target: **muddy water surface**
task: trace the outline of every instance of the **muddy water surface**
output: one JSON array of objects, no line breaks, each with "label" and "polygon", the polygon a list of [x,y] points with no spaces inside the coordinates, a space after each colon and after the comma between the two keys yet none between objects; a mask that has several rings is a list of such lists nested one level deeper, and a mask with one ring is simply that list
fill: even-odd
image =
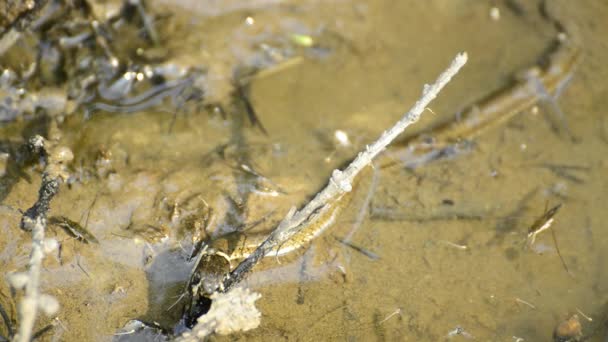
[{"label": "muddy water surface", "polygon": [[[170,327],[180,318],[182,304],[176,303],[193,264],[187,261],[195,234],[211,237],[239,229],[266,231],[276,225],[291,206],[300,206],[324,185],[332,169],[343,165],[397,119],[418,98],[423,84],[432,81],[458,51],[468,51],[469,63],[447,87],[414,130],[423,129],[507,85],[519,71],[538,62],[559,34],[549,17],[563,25],[583,54],[582,63],[557,101],[567,120],[571,136],[553,129],[549,105],[524,112],[477,138],[471,152],[409,170],[399,166],[364,171],[347,206],[331,229],[297,254],[264,260],[245,283],[263,295],[257,303],[263,316],[260,328],[227,338],[241,340],[393,340],[432,341],[452,339],[550,341],[555,325],[577,313],[585,335],[601,341],[606,320],[608,280],[603,269],[608,241],[605,206],[607,186],[608,121],[604,114],[608,45],[601,43],[608,7],[601,2],[546,1],[544,17],[533,2],[515,1],[277,1],[154,1],[148,5],[153,13],[172,13],[157,26],[171,63],[186,68],[197,67],[206,71],[206,102],[226,104],[226,116],[196,107],[179,112],[173,123],[171,114],[158,108],[129,114],[97,112],[86,122],[78,111],[59,125],[63,142],[75,152],[72,170],[78,181],[62,187],[49,214],[64,216],[85,226],[100,242],[85,245],[52,226],[48,232],[62,243],[61,257],[46,256],[42,288],[61,302],[60,323],[44,337],[52,341],[108,340],[128,319],[139,318]],[[30,234],[18,230],[19,214],[36,200],[40,170],[26,170],[30,180],[21,179],[2,195],[0,253],[4,272],[24,270],[29,253]],[[268,69],[252,77],[248,97],[267,133],[249,122],[243,104],[228,104],[235,70],[253,66]],[[531,247],[525,245],[529,226],[549,207],[563,203],[549,231],[542,232]],[[3,124],[0,135],[18,141],[24,123]],[[316,42],[312,48],[295,44],[293,34],[308,35]],[[267,63],[268,47],[278,47],[284,61]],[[12,303],[7,285],[2,283],[0,301]],[[347,133],[350,142],[342,144],[334,138],[337,130]],[[253,166],[264,180],[242,170],[242,164]],[[356,248],[338,242],[348,235]],[[39,327],[51,319],[40,318]],[[492,18],[493,6],[500,14]]]}]

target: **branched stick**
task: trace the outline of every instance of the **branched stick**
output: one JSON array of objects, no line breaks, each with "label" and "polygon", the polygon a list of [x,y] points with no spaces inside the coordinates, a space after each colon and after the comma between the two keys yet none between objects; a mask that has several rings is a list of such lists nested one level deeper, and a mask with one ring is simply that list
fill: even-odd
[{"label": "branched stick", "polygon": [[32,152],[39,155],[46,160],[46,165],[44,170],[38,199],[34,205],[23,214],[21,222],[21,228],[32,232],[32,249],[28,265],[29,269],[26,279],[24,296],[19,303],[19,319],[20,323],[18,332],[13,341],[18,342],[29,342],[32,338],[32,333],[39,307],[50,313],[57,304],[48,302],[55,300],[39,293],[40,271],[45,250],[49,248],[45,240],[46,218],[51,200],[58,192],[60,183],[64,176],[64,163],[72,160],[73,156],[70,150],[60,147],[48,146],[48,142],[38,135],[29,140],[29,147]]},{"label": "branched stick", "polygon": [[391,128],[383,133],[377,141],[367,146],[364,151],[360,152],[350,165],[343,172],[335,168],[326,187],[315,196],[311,201],[298,211],[293,207],[279,225],[261,245],[248,257],[244,260],[229,274],[223,280],[221,291],[225,292],[241,281],[256,264],[271,251],[285,242],[315,219],[316,214],[326,209],[330,203],[338,199],[344,194],[352,190],[352,183],[357,174],[365,167],[380,153],[400,134],[410,125],[418,121],[422,113],[428,105],[467,61],[467,53],[460,53],[454,59],[448,69],[441,74],[433,85],[424,85],[422,96],[408,112]]}]

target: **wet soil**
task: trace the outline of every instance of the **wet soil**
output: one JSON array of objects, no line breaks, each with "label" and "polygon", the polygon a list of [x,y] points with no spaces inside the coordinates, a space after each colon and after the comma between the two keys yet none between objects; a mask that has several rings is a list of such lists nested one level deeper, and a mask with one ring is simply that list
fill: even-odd
[{"label": "wet soil", "polygon": [[[208,238],[239,229],[270,230],[291,207],[301,205],[324,185],[332,169],[341,166],[400,117],[457,52],[468,51],[469,63],[441,94],[415,130],[421,130],[508,84],[519,71],[538,62],[558,33],[549,17],[559,20],[583,54],[582,62],[558,101],[574,140],[554,130],[545,107],[523,113],[477,138],[472,152],[412,169],[393,167],[364,173],[349,204],[330,230],[301,251],[283,258],[266,258],[245,283],[263,295],[257,303],[263,316],[260,328],[216,340],[378,340],[431,341],[454,339],[547,341],[556,325],[574,314],[591,316],[592,321],[581,318],[584,334],[598,341],[604,338],[608,306],[608,278],[602,274],[608,243],[606,224],[608,124],[602,105],[606,105],[608,44],[598,38],[605,35],[608,6],[601,1],[546,1],[544,15],[539,12],[537,2],[511,1],[293,1],[155,1],[147,4],[153,13],[172,13],[157,26],[171,63],[181,67],[199,67],[206,71],[206,102],[228,104],[236,67],[264,67],[264,45],[279,47],[286,61],[266,67],[273,72],[252,76],[248,97],[267,133],[250,123],[242,104],[233,105],[226,116],[194,107],[173,115],[157,108],[127,114],[98,111],[85,121],[77,111],[59,125],[63,143],[74,151],[73,173],[78,181],[63,187],[52,203],[50,216],[64,216],[85,226],[100,242],[84,244],[52,226],[47,234],[61,241],[61,256],[47,255],[42,276],[44,292],[56,296],[61,304],[57,325],[42,339],[66,341],[106,341],[130,319],[138,318],[170,327],[180,318],[183,302],[176,305],[193,264],[187,261],[194,237],[204,225],[209,207],[214,211]],[[0,256],[3,274],[26,269],[31,235],[19,229],[20,212],[35,203],[41,171],[34,166],[2,189],[0,211]],[[563,203],[552,225],[557,246],[549,230],[540,234],[532,248],[525,246],[529,226],[549,207]],[[18,141],[32,122],[18,120],[0,125],[1,140]],[[1,283],[0,300],[14,318],[16,314],[7,283]],[[238,167],[251,165],[268,180],[268,187],[251,184],[252,175]],[[317,43],[312,49],[291,42],[293,34],[310,35]],[[347,132],[350,143],[344,146],[334,140],[336,130]],[[367,254],[338,242],[356,228],[351,242]],[[367,196],[372,196],[370,209],[361,208]],[[38,327],[52,320],[41,316]]]}]

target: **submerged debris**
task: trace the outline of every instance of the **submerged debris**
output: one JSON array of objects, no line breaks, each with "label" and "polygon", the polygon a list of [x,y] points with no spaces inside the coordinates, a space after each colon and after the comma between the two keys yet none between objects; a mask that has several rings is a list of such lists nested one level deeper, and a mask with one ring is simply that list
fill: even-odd
[{"label": "submerged debris", "polygon": [[334,237],[335,239],[346,246],[349,247],[358,252],[373,260],[377,260],[381,257],[377,254],[364,248],[344,239],[341,239],[335,236]]},{"label": "submerged debris", "polygon": [[459,326],[456,327],[456,328],[448,332],[448,333],[446,336],[447,339],[450,339],[456,336],[462,336],[467,339],[472,339],[475,337],[474,336],[467,332],[463,327]]},{"label": "submerged debris", "polygon": [[261,132],[265,135],[268,135],[268,132],[260,120],[258,115],[253,106],[250,99],[250,83],[244,83],[240,80],[236,80],[232,83],[235,89],[234,94],[235,99],[240,100],[251,123],[254,127],[258,127]]},{"label": "submerged debris", "polygon": [[[158,85],[153,85],[147,90],[129,97],[125,97],[131,92],[132,84],[122,84],[118,83],[132,77],[124,75],[111,86],[99,89],[99,97],[107,102],[98,101],[86,106],[85,117],[89,117],[94,111],[100,110],[108,112],[121,113],[130,113],[142,111],[162,104],[166,98],[171,99],[171,103],[175,109],[180,109],[186,101],[202,99],[202,90],[194,86],[195,76],[162,83]],[[116,89],[111,88],[116,87]]]},{"label": "submerged debris", "polygon": [[169,341],[169,336],[156,322],[146,323],[139,320],[130,320],[124,325],[122,329],[114,334],[112,341],[114,342],[129,341],[129,342],[142,341],[162,342]]},{"label": "submerged debris", "polygon": [[528,241],[528,245],[533,245],[535,241],[537,235],[545,230],[550,228],[554,220],[555,215],[561,207],[561,203],[544,212],[542,216],[541,216],[529,227],[527,239]]},{"label": "submerged debris", "polygon": [[546,58],[548,63],[542,66],[534,66],[523,71],[513,84],[489,95],[479,102],[472,105],[465,110],[457,113],[452,119],[441,122],[433,126],[429,132],[424,131],[416,135],[408,136],[395,143],[400,148],[393,148],[385,153],[386,160],[380,163],[383,168],[396,164],[401,164],[409,168],[414,168],[435,160],[449,158],[471,149],[472,145],[471,141],[489,129],[508,120],[538,103],[549,102],[567,132],[568,130],[563,115],[557,106],[556,99],[567,85],[580,61],[581,51],[568,42],[560,42],[556,47]]},{"label": "submerged debris", "polygon": [[342,170],[334,169],[325,187],[310,201],[299,210],[293,207],[288,211],[285,217],[273,232],[248,256],[229,274],[225,276],[219,290],[223,292],[229,291],[237,284],[244,279],[254,266],[264,257],[274,250],[287,242],[300,232],[319,221],[319,215],[324,213],[334,204],[342,198],[344,194],[349,193],[353,190],[353,181],[362,170],[372,164],[373,159],[377,156],[400,134],[410,125],[418,121],[423,111],[442,89],[458,72],[467,63],[468,57],[466,53],[459,53],[454,59],[448,68],[441,74],[433,84],[424,86],[422,96],[409,111],[405,113],[401,119],[370,145],[366,146],[348,166]]},{"label": "submerged debris", "polygon": [[156,49],[162,37],[154,26],[154,17],[146,11],[143,0],[123,0],[123,7],[102,6],[87,0],[75,2],[45,1],[37,1],[42,8],[39,17],[29,25],[27,29],[17,35],[14,43],[0,51],[2,62],[0,85],[0,121],[8,121],[40,115],[59,116],[69,115],[83,107],[87,116],[94,110],[103,110],[111,112],[133,112],[159,105],[167,96],[173,100],[171,111],[181,108],[184,102],[193,99],[201,99],[202,89],[191,85],[193,78],[199,79],[200,73],[166,63],[167,53],[149,59],[150,51]]},{"label": "submerged debris", "polygon": [[574,314],[574,315],[558,324],[554,331],[553,336],[553,342],[575,342],[582,341],[583,334],[582,333],[582,327],[578,315]]},{"label": "submerged debris", "polygon": [[[124,57],[132,52],[128,47],[121,52],[121,44],[129,41],[128,37],[120,34],[125,25],[139,21],[138,34],[146,35],[146,42],[156,45],[165,38],[163,32],[157,31],[153,25],[155,18],[145,13],[144,0],[125,0],[120,13],[114,16],[101,16],[93,9],[87,9],[100,21],[90,22],[90,17],[76,24],[64,18],[66,11],[55,11],[45,19],[41,18],[37,26],[43,34],[39,39],[39,55],[31,70],[31,74],[17,70],[15,79],[7,86],[14,102],[6,104],[12,111],[6,115],[7,121],[18,120],[22,118],[29,119],[24,113],[35,117],[41,113],[46,116],[62,115],[63,112],[73,112],[67,108],[84,108],[92,113],[96,110],[124,113],[128,113],[156,107],[171,101],[173,106],[179,108],[185,101],[202,96],[202,90],[190,70],[176,73],[166,72],[156,63],[165,62],[168,54],[157,54],[151,53],[155,47],[138,49],[134,56]],[[183,189],[185,183],[190,181],[189,175],[183,177],[186,181],[172,183],[162,180],[156,174],[151,182],[136,184],[132,188],[158,187],[163,190],[145,192],[138,190],[137,194],[120,194],[118,203],[113,203],[114,195],[107,192],[106,187],[101,187],[99,191],[104,197],[100,207],[107,216],[119,216],[123,207],[127,207],[129,216],[128,221],[110,217],[106,220],[101,214],[99,223],[108,226],[107,221],[119,223],[111,226],[128,231],[137,231],[140,226],[163,229],[182,229],[191,234],[195,247],[192,255],[197,255],[206,232],[206,228],[213,219],[212,210],[196,212],[196,206],[186,207],[186,201],[170,201],[153,194],[162,194],[169,198]],[[216,293],[210,296],[210,301],[205,309],[206,314],[193,315],[194,329],[179,338],[181,340],[200,340],[213,333],[224,334],[252,329],[260,325],[260,314],[253,305],[260,295],[237,288],[225,294]],[[170,334],[156,324],[148,324],[134,319],[126,325],[124,331],[116,335],[116,340],[156,340],[163,341],[170,338]],[[128,187],[129,172],[116,171],[111,156],[103,155],[96,162],[99,179],[108,181],[98,184],[119,191],[121,187]],[[256,165],[247,161],[237,160],[236,167],[250,178],[256,178],[256,186],[263,181],[271,185],[262,189],[262,184],[254,190],[264,191],[264,195],[278,196],[280,189],[263,172],[259,172]],[[77,238],[86,242],[97,242],[97,238],[82,228],[87,226],[84,219],[79,220],[82,225],[63,216],[56,216],[49,219],[49,223],[58,225]],[[237,87],[235,96],[248,115],[252,124],[266,134],[266,131],[255,111],[256,107],[249,94],[249,82]],[[171,211],[170,215],[161,216],[152,224],[141,225],[142,221],[148,219],[147,210],[153,211],[147,201],[140,199],[144,193],[148,199],[154,197],[154,204],[161,208],[170,207]],[[145,172],[153,172],[146,169],[146,164],[139,162],[145,158],[156,158],[151,153],[138,155],[138,148],[124,147],[134,157],[129,168],[140,168]],[[50,101],[40,101],[44,92],[37,86],[47,89],[51,85],[59,89],[59,95],[56,107],[44,105]],[[317,37],[312,35],[293,35],[289,38],[299,47],[310,47],[317,44]],[[351,187],[350,183],[337,169],[329,180],[342,191],[350,191]],[[374,260],[379,256],[350,242],[351,233],[348,238],[339,241]],[[149,143],[166,146],[167,150],[177,154],[182,153],[181,149],[174,147],[171,140],[161,137]],[[341,147],[353,145],[345,131],[336,130],[335,137]],[[103,247],[111,245],[117,250],[108,250],[111,256],[129,242],[107,240]],[[88,0],[74,2],[66,1],[52,1],[54,6],[76,6],[80,3],[87,4]],[[432,157],[449,155],[465,145],[454,145],[447,149],[439,150],[440,154]],[[185,255],[189,246],[181,246],[184,239],[175,238],[170,234],[166,234],[171,237],[168,243],[178,242]],[[159,163],[157,172],[173,176],[172,170],[167,170],[166,163]],[[452,331],[456,340],[469,334],[460,327]],[[87,136],[86,131],[82,136],[82,145],[95,144],[95,138]],[[457,218],[483,218],[483,213],[477,216],[465,213],[461,215],[447,213]],[[177,158],[171,167],[188,169],[191,164],[182,165],[178,162],[184,159]],[[201,281],[195,285],[216,291],[218,287],[214,284],[209,285]],[[119,270],[125,278],[132,273],[141,271],[139,267],[133,272],[124,267]],[[80,312],[80,308],[66,305],[67,314],[76,316],[75,311]],[[137,144],[148,144],[148,140],[136,135],[132,140]],[[392,317],[399,315],[402,309],[398,309],[377,324],[382,324]],[[308,213],[307,222],[314,215],[318,215],[322,209],[317,208]],[[159,293],[151,290],[148,299],[151,304]],[[360,220],[366,215],[369,199],[360,212]],[[209,203],[216,205],[213,201],[214,192],[207,193],[203,190],[203,194],[211,199]],[[129,310],[142,309],[129,299]],[[77,151],[78,156],[83,158],[81,165],[89,162],[81,151]],[[224,212],[223,207],[219,207],[217,216],[220,221]],[[138,283],[132,289],[134,293],[144,288]],[[67,198],[81,201],[86,196],[75,196]],[[123,284],[126,287],[133,284],[126,282],[133,280],[130,275]],[[112,135],[112,144],[122,137]],[[303,262],[301,276],[308,272]],[[156,268],[148,267],[149,273],[158,272]],[[98,305],[85,304],[90,308],[99,309]],[[88,123],[94,127],[99,122],[95,120]],[[71,62],[74,66],[72,70],[65,69]],[[54,30],[54,25],[59,25],[62,30]],[[452,245],[466,250],[467,246]],[[151,250],[157,246],[145,245]],[[351,316],[356,316],[356,312],[353,308]],[[108,288],[100,285],[99,287],[104,291]],[[247,141],[247,148],[254,144]],[[6,69],[7,76],[13,70]],[[134,297],[138,305],[140,298]],[[139,259],[133,258],[135,262],[139,264]],[[227,271],[218,274],[223,277]],[[4,115],[0,111],[0,121]],[[91,185],[99,185],[93,180]],[[233,209],[230,205],[226,212]],[[270,45],[266,51],[272,51]],[[295,63],[301,60],[291,59]],[[82,188],[88,188],[84,182]],[[163,277],[169,274],[159,273]],[[430,90],[425,87],[425,94]],[[98,230],[107,228],[99,226]],[[166,281],[167,287],[172,284]]]},{"label": "submerged debris", "polygon": [[556,176],[577,184],[581,184],[585,183],[585,179],[582,176],[586,174],[590,171],[590,167],[575,165],[568,165],[548,163],[543,163],[538,166],[544,168],[552,172]]}]

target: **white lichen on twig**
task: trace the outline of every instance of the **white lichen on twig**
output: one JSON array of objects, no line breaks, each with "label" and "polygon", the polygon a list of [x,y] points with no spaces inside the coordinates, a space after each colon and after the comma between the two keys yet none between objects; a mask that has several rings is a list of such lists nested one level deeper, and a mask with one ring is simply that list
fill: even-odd
[{"label": "white lichen on twig", "polygon": [[240,263],[223,281],[221,291],[226,291],[241,281],[250,270],[266,255],[274,248],[284,243],[318,217],[319,213],[327,209],[329,204],[338,199],[344,194],[352,190],[352,183],[354,179],[361,170],[371,163],[374,158],[379,154],[400,134],[410,125],[418,121],[422,113],[443,88],[467,61],[467,53],[460,53],[455,58],[447,70],[442,73],[433,85],[425,85],[421,97],[409,111],[391,128],[383,133],[378,140],[371,145],[367,145],[364,151],[360,152],[350,165],[342,171],[337,169],[333,171],[326,187],[321,191],[307,204],[300,211],[293,207],[279,225],[261,245],[247,258]]},{"label": "white lichen on twig", "polygon": [[226,293],[215,293],[211,295],[212,303],[209,312],[198,318],[197,323],[192,330],[183,334],[174,341],[189,342],[202,341],[208,336],[214,333],[225,335],[237,332],[250,330],[258,327],[261,319],[261,314],[255,306],[255,301],[262,296],[245,288],[237,287]]},{"label": "white lichen on twig", "polygon": [[13,340],[17,342],[29,342],[32,338],[35,321],[39,309],[49,315],[55,314],[59,308],[59,304],[55,298],[49,295],[41,294],[39,289],[40,279],[40,272],[45,252],[53,251],[57,246],[57,241],[45,239],[46,218],[50,202],[59,189],[59,184],[66,177],[65,164],[73,160],[73,154],[69,149],[50,143],[38,135],[29,140],[29,147],[32,153],[38,154],[46,159],[46,163],[39,192],[39,197],[35,204],[22,215],[21,228],[32,233],[32,250],[30,256],[27,275],[14,277],[12,287],[25,289],[24,294],[18,305],[19,319],[19,329]]},{"label": "white lichen on twig", "polygon": [[32,249],[28,265],[29,269],[27,280],[25,287],[25,294],[19,303],[19,311],[20,323],[18,332],[15,338],[17,342],[25,342],[30,341],[37,313],[39,297],[40,269],[44,255],[43,248],[43,243],[45,235],[45,218],[39,217],[32,223]]}]

